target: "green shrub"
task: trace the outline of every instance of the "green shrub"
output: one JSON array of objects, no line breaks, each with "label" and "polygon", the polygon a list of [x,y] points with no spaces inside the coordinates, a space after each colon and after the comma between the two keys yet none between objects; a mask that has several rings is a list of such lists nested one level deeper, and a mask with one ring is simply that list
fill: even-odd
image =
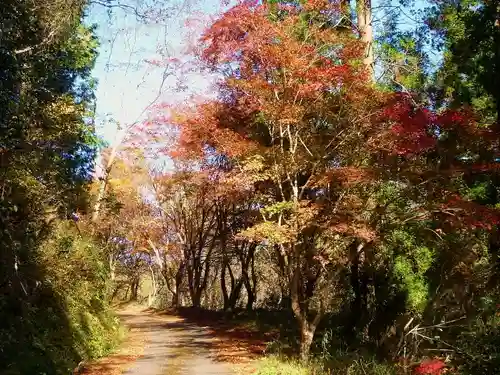
[{"label": "green shrub", "polygon": [[275,356],[271,356],[263,359],[258,363],[257,371],[253,374],[260,375],[326,375],[327,373],[316,363],[312,362],[307,365],[304,365],[295,360],[287,358]]},{"label": "green shrub", "polygon": [[466,375],[492,374],[500,372],[500,315],[494,315],[483,321],[479,317],[461,334],[456,343],[460,350],[461,358],[460,373]]},{"label": "green shrub", "polygon": [[120,340],[122,331],[118,320],[112,313],[107,303],[106,292],[107,271],[98,246],[88,238],[81,237],[69,222],[59,224],[51,237],[37,248],[32,264],[23,266],[32,271],[32,277],[36,278],[33,287],[23,299],[0,299],[0,319],[4,328],[0,329],[0,375],[40,375],[45,374],[49,375],[68,374],[79,361],[106,355]]},{"label": "green shrub", "polygon": [[373,375],[396,375],[396,371],[394,366],[388,364],[380,363],[375,360],[368,360],[362,358],[353,361],[351,365],[347,368],[346,375],[364,375],[368,374]]}]

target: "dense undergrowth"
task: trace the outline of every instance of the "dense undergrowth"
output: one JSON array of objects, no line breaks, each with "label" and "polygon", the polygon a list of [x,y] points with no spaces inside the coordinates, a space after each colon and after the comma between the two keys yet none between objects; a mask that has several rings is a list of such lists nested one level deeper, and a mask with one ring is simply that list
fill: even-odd
[{"label": "dense undergrowth", "polygon": [[0,371],[1,375],[34,374],[47,375],[68,374],[80,361],[105,355],[118,343],[122,336],[122,330],[118,320],[113,314],[106,299],[107,283],[107,271],[104,264],[100,261],[99,247],[88,238],[80,236],[71,222],[60,224],[51,237],[38,248],[31,267],[32,272],[37,274],[37,287],[32,293],[16,303],[7,299],[0,299],[0,317],[2,324],[0,331]]},{"label": "dense undergrowth", "polygon": [[[421,346],[424,353],[426,345],[435,345],[444,344],[443,351],[449,353],[451,342],[455,354],[454,361],[446,360],[445,356],[428,355],[426,360],[416,361],[405,357],[404,351],[396,358],[376,347],[373,343],[351,336],[345,332],[346,317],[332,315],[321,324],[312,346],[309,360],[306,364],[298,360],[300,333],[295,325],[293,315],[287,310],[258,309],[251,311],[241,309],[230,312],[216,311],[204,309],[180,308],[173,311],[188,320],[206,327],[232,343],[246,347],[258,359],[255,363],[253,375],[391,375],[414,374],[441,374],[445,373],[459,375],[496,374],[500,364],[500,351],[498,325],[499,316],[484,321],[477,319],[465,324],[457,324],[455,333],[445,333],[445,329],[438,329],[431,335],[435,342],[419,342],[409,334],[407,340],[407,353],[416,346]],[[397,348],[392,348],[391,352],[397,352]],[[438,337],[437,331],[441,334],[442,338]]]},{"label": "dense undergrowth", "polygon": [[259,362],[255,374],[260,375],[328,375],[333,374],[344,375],[363,375],[367,374],[374,375],[396,375],[396,371],[395,367],[389,364],[380,363],[375,360],[366,359],[362,357],[346,363],[340,368],[332,369],[319,360],[312,361],[307,365],[295,360],[284,357],[274,356],[268,356]]}]

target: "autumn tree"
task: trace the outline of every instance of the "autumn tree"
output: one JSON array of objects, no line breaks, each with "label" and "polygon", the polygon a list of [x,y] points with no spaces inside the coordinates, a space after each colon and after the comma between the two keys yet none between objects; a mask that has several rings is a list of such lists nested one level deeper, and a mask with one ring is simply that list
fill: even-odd
[{"label": "autumn tree", "polygon": [[[260,210],[261,218],[247,228],[242,228],[239,235],[274,250],[276,263],[290,295],[291,306],[301,330],[301,357],[306,360],[317,324],[343,288],[331,288],[337,283],[342,285],[341,275],[349,275],[354,298],[351,307],[355,329],[365,330],[368,293],[373,278],[366,272],[381,259],[377,252],[389,243],[398,243],[395,227],[412,224],[439,237],[441,231],[482,230],[498,220],[498,214],[493,208],[459,197],[458,180],[467,174],[490,167],[482,163],[493,160],[494,144],[489,133],[479,127],[473,114],[465,108],[432,111],[425,103],[417,103],[411,93],[382,93],[372,88],[369,70],[363,62],[366,46],[357,36],[324,26],[325,17],[338,18],[339,7],[335,4],[307,4],[307,18],[301,8],[283,4],[259,5],[244,3],[231,9],[211,25],[202,38],[203,48],[200,56],[209,68],[220,73],[219,98],[179,112],[174,121],[181,133],[175,156],[194,159],[200,164],[210,164],[217,156],[230,160],[229,169],[255,188],[253,206]],[[433,260],[423,263],[413,272],[411,262],[428,257],[433,251],[414,243],[409,247],[416,252],[409,257],[401,256],[394,266],[394,278],[408,287],[405,291],[409,306],[423,308],[425,300],[421,292],[427,288],[424,275],[431,270]],[[398,195],[406,197],[396,205]],[[484,220],[476,220],[479,212]],[[386,251],[387,261],[392,254]]]},{"label": "autumn tree", "polygon": [[[293,310],[302,331],[301,356],[307,358],[315,330],[325,310],[321,292],[346,262],[341,253],[329,252],[330,244],[341,232],[370,241],[372,234],[361,217],[357,218],[347,204],[339,212],[327,210],[321,201],[332,199],[341,202],[348,192],[331,184],[327,177],[334,165],[345,174],[356,176],[364,161],[363,146],[370,133],[370,120],[377,112],[377,94],[367,85],[369,73],[361,63],[364,46],[351,35],[340,34],[331,29],[323,29],[320,23],[304,22],[299,12],[292,8],[283,7],[284,15],[277,21],[270,20],[267,7],[242,4],[228,11],[205,32],[202,40],[207,44],[201,55],[211,68],[219,70],[226,76],[220,87],[221,96],[219,101],[202,105],[193,116],[181,116],[176,120],[181,127],[180,148],[193,150],[209,144],[219,152],[241,161],[237,167],[243,171],[251,169],[254,176],[245,176],[259,182],[263,198],[261,222],[243,231],[242,236],[268,244],[275,249],[289,286]],[[348,218],[359,222],[346,230]],[[328,6],[324,10],[333,14],[336,8]],[[321,8],[310,8],[320,17]]]},{"label": "autumn tree", "polygon": [[164,216],[170,228],[169,232],[173,237],[170,241],[178,243],[179,256],[178,267],[175,276],[175,288],[171,288],[173,295],[173,304],[176,308],[179,304],[179,290],[184,277],[187,277],[187,285],[193,307],[200,307],[202,295],[210,278],[211,268],[211,260],[217,240],[216,231],[217,222],[214,210],[215,202],[212,198],[210,190],[212,185],[207,175],[202,172],[195,172],[187,171],[164,177],[158,183],[160,188],[157,198]]}]

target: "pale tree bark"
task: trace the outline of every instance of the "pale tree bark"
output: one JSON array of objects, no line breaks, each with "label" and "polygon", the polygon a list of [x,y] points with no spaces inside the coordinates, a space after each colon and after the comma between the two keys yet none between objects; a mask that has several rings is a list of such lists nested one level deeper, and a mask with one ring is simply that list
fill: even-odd
[{"label": "pale tree bark", "polygon": [[151,307],[156,299],[157,293],[157,288],[155,275],[154,270],[152,266],[149,266],[150,271],[151,275],[152,287],[152,291],[149,293],[148,298],[148,307]]},{"label": "pale tree bark", "polygon": [[99,216],[103,199],[104,198],[108,183],[113,164],[116,157],[116,154],[126,135],[121,136],[123,137],[119,137],[118,141],[114,145],[111,150],[108,160],[104,169],[104,176],[100,180],[99,187],[95,203],[92,212],[92,221],[96,222]]},{"label": "pale tree bark", "polygon": [[114,282],[116,278],[116,274],[115,270],[116,270],[115,264],[115,260],[114,255],[112,252],[109,256],[109,263],[110,275],[110,279],[113,283]]},{"label": "pale tree bark", "polygon": [[369,71],[373,78],[374,72],[374,63],[373,44],[374,40],[372,20],[372,7],[371,0],[357,0],[356,6],[357,18],[357,25],[360,35],[360,39],[365,45],[365,52],[363,62]]}]

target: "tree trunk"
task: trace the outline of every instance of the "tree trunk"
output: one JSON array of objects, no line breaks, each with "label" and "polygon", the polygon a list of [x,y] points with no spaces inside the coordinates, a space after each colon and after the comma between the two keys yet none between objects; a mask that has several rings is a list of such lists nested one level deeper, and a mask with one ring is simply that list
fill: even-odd
[{"label": "tree trunk", "polygon": [[247,279],[249,278],[245,279],[245,286],[247,294],[247,302],[246,309],[250,311],[253,309],[253,305],[255,302],[255,295],[254,291],[251,286],[249,280]]},{"label": "tree trunk", "polygon": [[201,305],[201,294],[202,294],[200,289],[196,289],[191,295],[192,303],[192,307],[197,308],[199,308]]},{"label": "tree trunk", "polygon": [[173,308],[175,309],[179,307],[180,307],[180,302],[179,295],[178,291],[174,291],[176,292],[172,292],[172,298],[171,303]]},{"label": "tree trunk", "polygon": [[171,307],[176,308],[180,307],[179,301],[180,290],[182,282],[182,275],[178,274],[176,275],[175,284],[175,291],[173,291],[172,304],[173,306]]},{"label": "tree trunk", "polygon": [[240,296],[242,285],[243,284],[241,279],[238,279],[233,288],[231,291],[228,303],[228,310],[233,311],[235,309]]},{"label": "tree trunk", "polygon": [[[255,255],[256,245],[252,244],[249,250],[248,257],[249,255],[249,260],[247,263],[247,268],[243,274],[244,278],[243,279],[244,283],[247,293],[247,304],[246,309],[250,311],[253,309],[253,304],[255,303],[257,291],[257,276],[255,270]],[[251,279],[248,273],[248,269],[249,265],[251,268]]]},{"label": "tree trunk", "polygon": [[170,288],[169,285],[168,279],[168,275],[164,274],[164,277],[167,283],[167,287],[168,287],[172,294],[172,308],[176,309],[181,306],[180,296],[180,292],[181,286],[183,279],[185,267],[184,263],[181,263],[179,266],[175,275],[175,284],[173,288]]},{"label": "tree trunk", "polygon": [[247,270],[244,272],[242,276],[244,284],[247,294],[247,305],[246,307],[248,311],[252,310],[256,297],[256,284],[257,282],[254,268],[253,259],[252,260],[252,275],[251,280]]},{"label": "tree trunk", "polygon": [[297,264],[293,273],[291,281],[290,292],[292,310],[300,328],[301,336],[299,354],[301,361],[305,363],[308,359],[310,350],[310,346],[312,343],[312,338],[310,334],[310,330],[308,329],[307,316],[304,312],[302,307],[299,288],[300,278],[300,269]]},{"label": "tree trunk", "polygon": [[366,272],[364,272],[364,256],[362,257],[365,244],[361,243],[362,244],[353,243],[350,248],[350,257],[351,261],[350,270],[351,275],[350,280],[351,285],[355,297],[351,305],[351,315],[350,330],[355,335],[357,328],[360,328],[366,318],[367,312],[368,283],[369,281],[366,276]]},{"label": "tree trunk", "polygon": [[140,279],[136,278],[132,281],[131,286],[131,292],[130,301],[137,301],[138,295],[139,284],[139,280]]},{"label": "tree trunk", "polygon": [[497,68],[493,71],[492,78],[495,83],[495,91],[493,95],[496,106],[496,112],[497,117],[496,122],[496,131],[500,133],[500,5],[497,5],[494,13],[495,21],[495,25],[493,33],[493,38],[494,42],[493,44],[495,60],[495,68]]},{"label": "tree trunk", "polygon": [[104,176],[101,178],[97,195],[95,203],[92,212],[91,221],[96,222],[99,216],[101,208],[102,202],[104,198],[109,180],[110,175],[114,162],[118,149],[123,141],[125,137],[125,133],[123,133],[112,147],[106,167],[104,169]]},{"label": "tree trunk", "polygon": [[316,327],[311,327],[305,319],[301,325],[301,331],[300,354],[300,360],[304,363],[308,362],[310,351],[314,336]]},{"label": "tree trunk", "polygon": [[371,0],[357,0],[356,4],[358,29],[360,34],[360,39],[365,45],[365,51],[363,63],[366,66],[373,78],[374,70],[373,40],[372,10]]},{"label": "tree trunk", "polygon": [[149,295],[148,298],[148,307],[151,307],[156,299],[157,291],[156,279],[155,277],[154,270],[150,265],[150,269],[152,280],[152,290]]},{"label": "tree trunk", "polygon": [[[316,329],[323,315],[324,309],[323,301],[320,299],[320,305],[318,311],[316,311],[313,320],[309,322],[308,317],[311,316],[310,301],[314,293],[316,283],[319,277],[319,272],[313,275],[308,276],[305,290],[303,289],[302,266],[297,262],[294,266],[293,273],[290,282],[290,293],[292,310],[297,321],[301,332],[300,353],[300,358],[303,363],[307,362],[309,357],[310,349]],[[296,259],[299,259],[299,251],[296,247],[295,252]]]},{"label": "tree trunk", "polygon": [[226,270],[226,263],[225,260],[223,266],[222,264],[221,279],[220,277],[221,288],[223,299],[223,309],[225,312],[228,308],[229,304],[229,297],[226,284],[226,280],[225,276]]},{"label": "tree trunk", "polygon": [[116,278],[115,267],[115,263],[112,255],[110,255],[109,259],[110,275],[110,279],[113,283],[114,282]]}]

